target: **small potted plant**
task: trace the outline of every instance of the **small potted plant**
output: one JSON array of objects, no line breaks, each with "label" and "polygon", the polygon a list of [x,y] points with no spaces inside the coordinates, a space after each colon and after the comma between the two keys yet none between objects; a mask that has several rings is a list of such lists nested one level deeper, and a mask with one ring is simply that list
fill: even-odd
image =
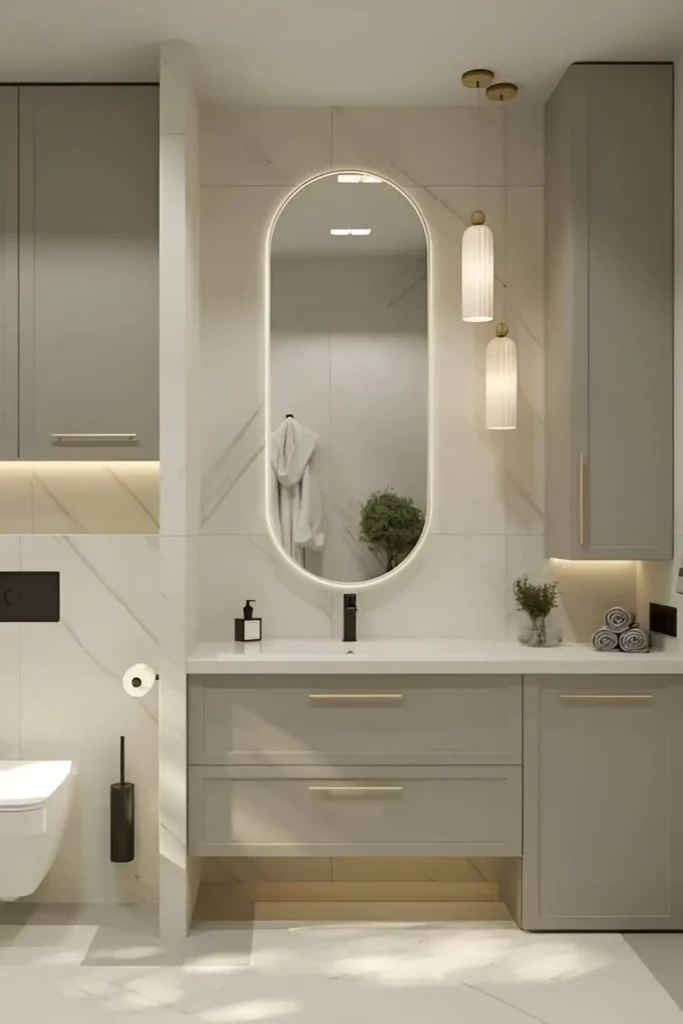
[{"label": "small potted plant", "polygon": [[559,583],[555,581],[539,584],[532,583],[526,574],[517,578],[513,584],[513,591],[518,609],[526,613],[530,621],[530,630],[524,634],[520,634],[520,641],[532,647],[539,647],[552,646],[559,641],[559,636],[549,643],[548,637],[547,620],[550,613],[558,604],[558,595]]},{"label": "small potted plant", "polygon": [[362,542],[368,545],[369,549],[383,561],[386,573],[390,571],[406,558],[420,539],[425,525],[425,514],[410,497],[399,496],[392,488],[372,493],[361,508],[359,537]]}]

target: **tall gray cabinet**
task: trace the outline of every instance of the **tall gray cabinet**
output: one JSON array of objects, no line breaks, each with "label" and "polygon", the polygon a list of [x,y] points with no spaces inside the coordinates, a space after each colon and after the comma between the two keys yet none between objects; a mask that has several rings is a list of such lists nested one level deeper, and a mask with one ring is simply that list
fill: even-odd
[{"label": "tall gray cabinet", "polygon": [[677,930],[683,928],[683,687],[679,676],[658,675],[529,676],[524,679],[524,846],[521,925],[527,930]]},{"label": "tall gray cabinet", "polygon": [[546,109],[546,555],[577,559],[671,559],[673,539],[673,73],[671,64],[576,64],[568,69]]},{"label": "tall gray cabinet", "polygon": [[2,397],[0,457],[29,459],[158,459],[158,90],[156,86],[82,85],[0,87],[0,200],[3,220],[0,277],[2,292]]}]

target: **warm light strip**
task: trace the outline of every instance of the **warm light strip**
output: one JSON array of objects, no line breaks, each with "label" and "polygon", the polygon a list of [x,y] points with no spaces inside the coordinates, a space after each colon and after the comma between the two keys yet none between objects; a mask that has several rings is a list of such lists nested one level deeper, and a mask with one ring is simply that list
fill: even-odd
[{"label": "warm light strip", "polygon": [[16,473],[24,471],[39,473],[44,472],[58,473],[62,471],[72,472],[76,470],[86,472],[95,472],[107,468],[113,469],[117,467],[128,472],[159,471],[161,462],[150,460],[86,460],[70,459],[50,460],[18,460],[0,460],[0,473]]},{"label": "warm light strip", "polygon": [[[432,251],[432,237],[422,209],[406,191],[389,179],[383,177],[382,183],[393,188],[409,202],[416,212],[424,229],[427,246],[428,287],[428,416],[427,503],[424,529],[418,542],[407,557],[395,568],[381,577],[363,581],[354,581],[352,585],[354,592],[380,588],[408,569],[420,552],[430,535],[433,517],[434,495],[434,425],[436,404],[435,397],[434,346],[431,334],[434,321],[434,285],[431,271]],[[278,219],[288,204],[308,185],[340,173],[369,173],[349,170],[344,172],[327,172],[303,181],[285,198],[274,214],[267,233],[263,252],[265,295],[263,330],[264,357],[265,437],[269,437],[273,427],[271,420],[270,337],[270,263],[273,235]],[[272,474],[269,459],[263,458],[262,463],[265,480],[266,519],[268,532],[278,556],[303,578],[329,590],[348,591],[350,583],[328,580],[314,576],[284,551],[273,528],[270,511],[270,496],[272,485]]]}]

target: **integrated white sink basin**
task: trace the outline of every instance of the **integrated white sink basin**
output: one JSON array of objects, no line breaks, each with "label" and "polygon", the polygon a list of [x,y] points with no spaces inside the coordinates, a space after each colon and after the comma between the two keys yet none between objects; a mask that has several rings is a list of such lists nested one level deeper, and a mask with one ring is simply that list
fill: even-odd
[{"label": "integrated white sink basin", "polygon": [[680,673],[683,668],[683,659],[666,652],[654,652],[646,654],[596,653],[590,645],[568,644],[553,648],[529,648],[512,641],[401,639],[362,640],[352,644],[333,639],[294,639],[290,640],[267,640],[260,643],[203,643],[198,646],[188,661],[188,674],[349,674],[353,673],[434,674],[467,673],[477,674],[594,673],[599,674]]}]

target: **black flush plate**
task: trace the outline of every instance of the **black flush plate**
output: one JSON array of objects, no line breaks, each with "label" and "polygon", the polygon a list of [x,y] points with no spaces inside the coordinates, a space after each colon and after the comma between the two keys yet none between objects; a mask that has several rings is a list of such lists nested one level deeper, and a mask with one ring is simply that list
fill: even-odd
[{"label": "black flush plate", "polygon": [[58,622],[60,618],[60,574],[56,572],[0,572],[0,622]]},{"label": "black flush plate", "polygon": [[655,632],[673,637],[677,637],[677,608],[656,603],[650,603],[650,631]]}]

